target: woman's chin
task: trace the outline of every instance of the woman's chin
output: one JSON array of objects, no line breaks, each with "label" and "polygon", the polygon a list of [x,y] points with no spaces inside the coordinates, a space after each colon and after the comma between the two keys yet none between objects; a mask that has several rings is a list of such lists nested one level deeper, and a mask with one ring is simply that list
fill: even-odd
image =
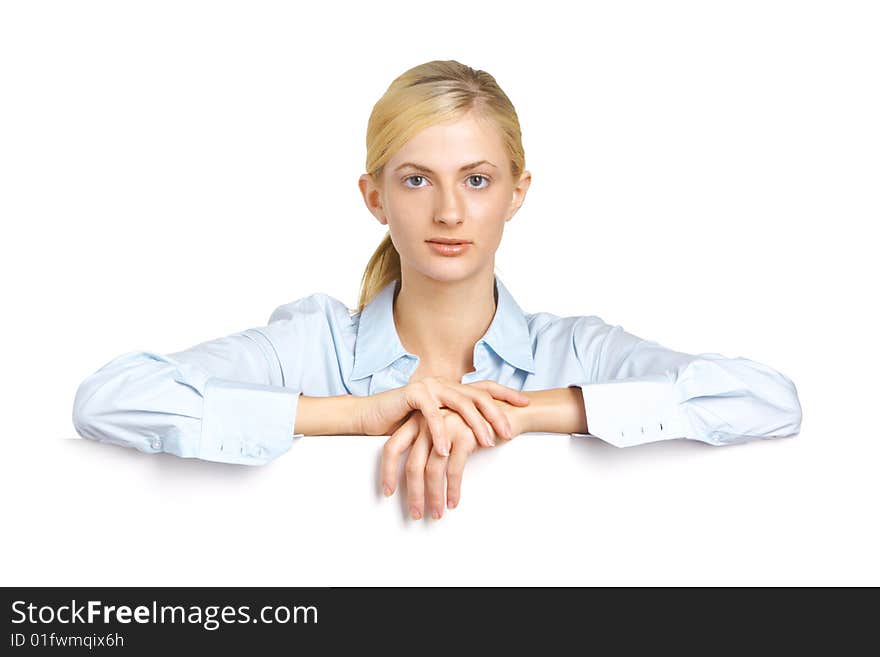
[{"label": "woman's chin", "polygon": [[448,283],[453,283],[471,278],[478,273],[480,267],[474,267],[472,263],[466,263],[462,261],[452,261],[454,262],[434,263],[429,263],[425,266],[417,269],[426,277],[438,281]]}]

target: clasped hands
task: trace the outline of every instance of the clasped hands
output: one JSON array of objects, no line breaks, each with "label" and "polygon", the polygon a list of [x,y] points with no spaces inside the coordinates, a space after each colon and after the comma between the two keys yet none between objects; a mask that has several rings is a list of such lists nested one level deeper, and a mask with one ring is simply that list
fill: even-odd
[{"label": "clasped hands", "polygon": [[[510,440],[526,430],[523,410],[529,403],[528,395],[489,380],[464,384],[436,377],[427,377],[417,382],[368,397],[363,420],[364,434],[369,435],[390,435],[383,448],[381,468],[381,482],[385,496],[391,496],[395,490],[400,461],[406,449],[410,450],[405,466],[408,505],[412,519],[420,519],[429,512],[434,519],[442,517],[445,497],[446,506],[451,509],[459,504],[463,471],[467,457],[479,448],[488,448]],[[444,497],[444,475],[446,480],[446,489]]]}]

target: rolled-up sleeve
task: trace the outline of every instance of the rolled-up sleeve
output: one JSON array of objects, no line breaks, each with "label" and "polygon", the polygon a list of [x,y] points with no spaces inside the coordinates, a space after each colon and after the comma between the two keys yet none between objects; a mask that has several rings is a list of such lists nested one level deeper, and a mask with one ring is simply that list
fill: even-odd
[{"label": "rolled-up sleeve", "polygon": [[796,387],[788,377],[767,365],[741,357],[729,358],[717,353],[688,354],[671,350],[653,341],[643,339],[594,318],[575,324],[573,346],[584,371],[584,382],[573,384],[582,389],[588,434],[571,434],[575,436],[594,436],[619,447],[624,447],[666,439],[685,438],[720,446],[755,440],[791,436],[800,432],[802,413]]},{"label": "rolled-up sleeve", "polygon": [[250,465],[265,464],[289,450],[295,437],[294,427],[300,391],[297,386],[298,378],[283,370],[273,346],[272,333],[281,334],[290,330],[292,318],[200,344],[184,351],[165,355],[147,351],[132,351],[115,358],[85,379],[77,389],[73,409],[73,424],[83,438],[134,448],[147,453],[167,452],[181,457]]}]

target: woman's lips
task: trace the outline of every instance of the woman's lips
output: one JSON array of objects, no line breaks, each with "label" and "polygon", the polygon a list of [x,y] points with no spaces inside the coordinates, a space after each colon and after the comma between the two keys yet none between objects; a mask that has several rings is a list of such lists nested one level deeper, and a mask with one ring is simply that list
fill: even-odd
[{"label": "woman's lips", "polygon": [[451,244],[429,241],[428,244],[438,254],[446,256],[455,256],[464,253],[471,244],[467,242],[461,243]]}]

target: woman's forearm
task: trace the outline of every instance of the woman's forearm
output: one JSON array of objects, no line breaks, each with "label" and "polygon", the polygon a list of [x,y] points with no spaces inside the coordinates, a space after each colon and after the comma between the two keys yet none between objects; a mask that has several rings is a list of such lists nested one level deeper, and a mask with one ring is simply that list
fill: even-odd
[{"label": "woman's forearm", "polygon": [[[535,432],[562,433],[587,433],[588,429],[582,392],[579,386],[535,391],[524,391],[531,401],[527,407],[518,407],[504,403],[505,408],[512,414],[511,419],[518,433]],[[308,435],[367,435],[363,425],[365,398],[352,395],[344,395],[328,397],[308,397],[300,395],[293,433]]]},{"label": "woman's forearm", "polygon": [[522,432],[575,433],[588,433],[587,417],[585,411],[582,390],[578,387],[561,388],[535,391],[523,391],[530,399],[529,405],[524,407],[512,407],[513,411],[521,415],[519,426]]},{"label": "woman's forearm", "polygon": [[364,435],[361,425],[363,398],[352,395],[346,395],[327,397],[308,397],[300,395],[298,402],[294,430],[294,434],[315,435]]}]

